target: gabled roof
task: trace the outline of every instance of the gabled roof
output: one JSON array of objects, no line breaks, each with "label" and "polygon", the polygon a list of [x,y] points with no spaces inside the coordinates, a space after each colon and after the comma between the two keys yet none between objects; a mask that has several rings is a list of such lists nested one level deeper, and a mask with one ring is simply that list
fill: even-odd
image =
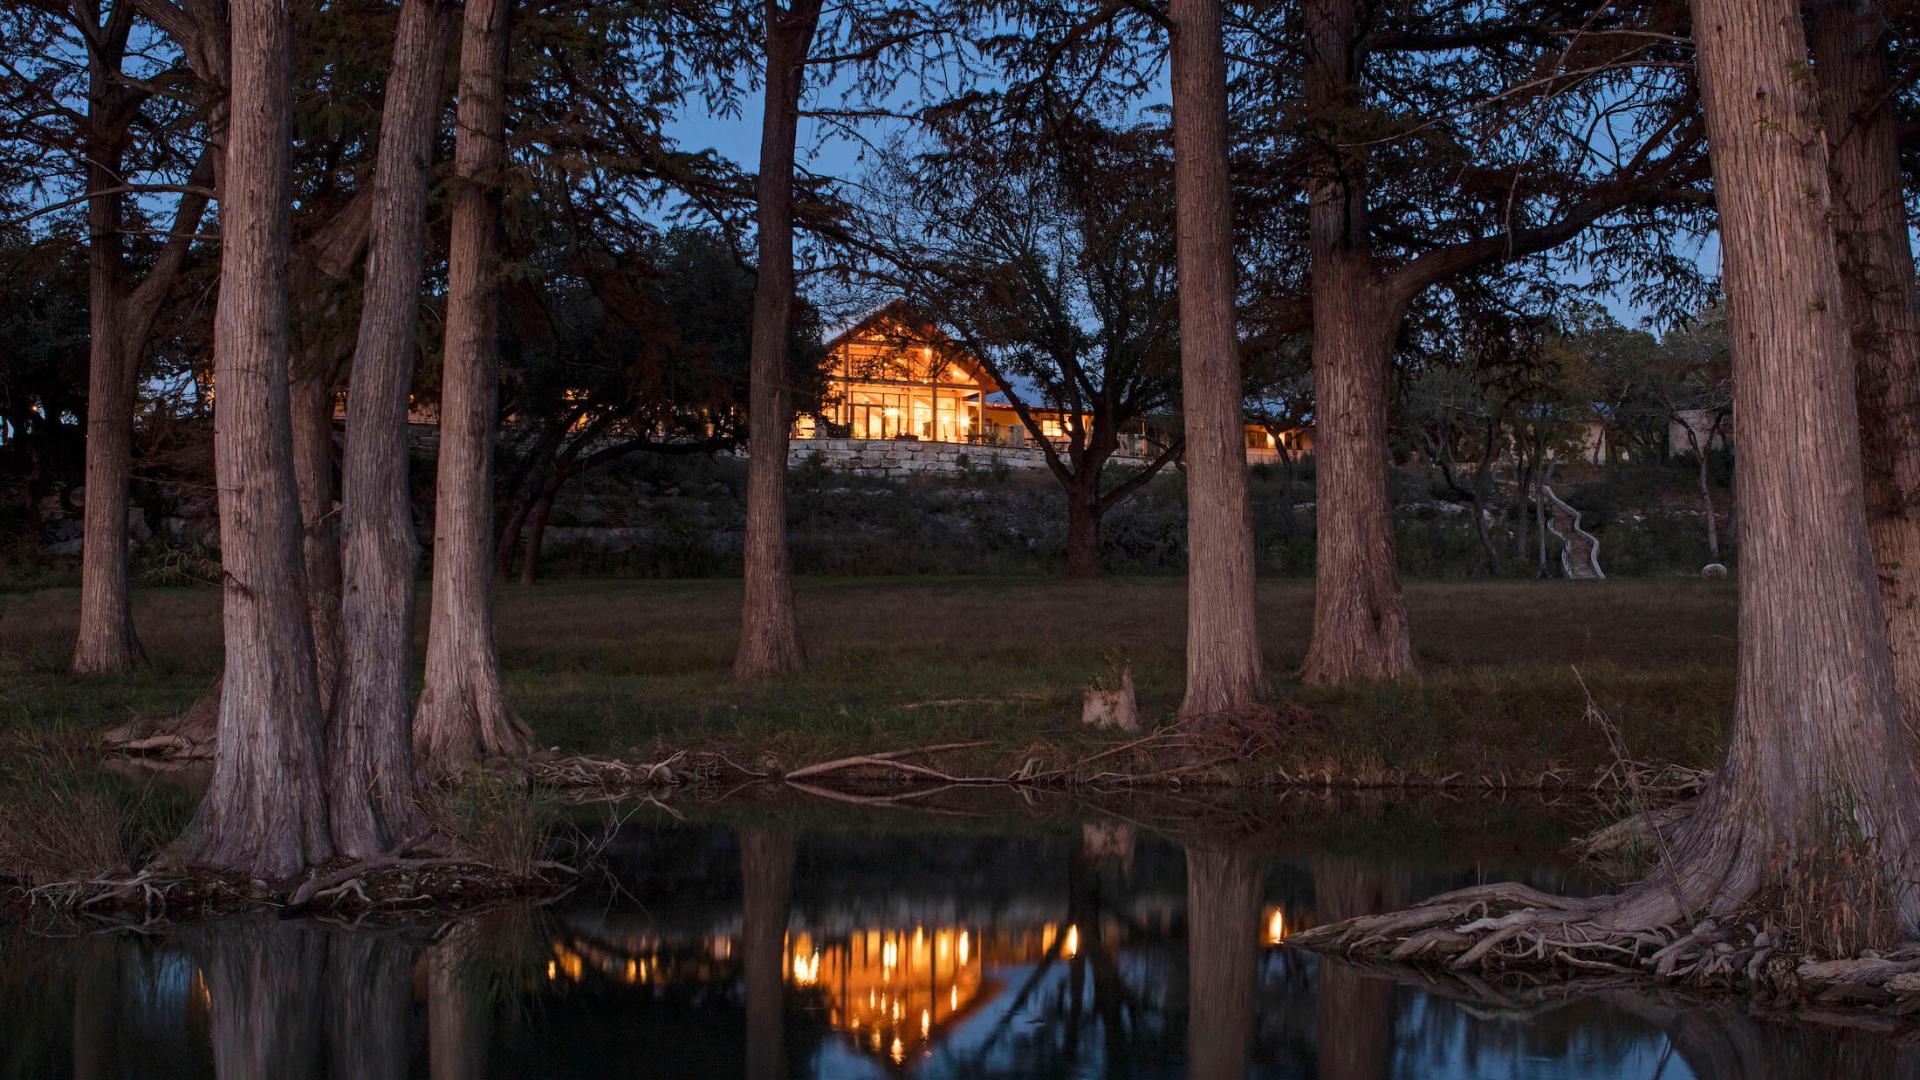
[{"label": "gabled roof", "polygon": [[877,336],[874,332],[884,324],[895,324],[905,331],[906,336],[938,348],[945,359],[963,369],[990,394],[1002,391],[997,380],[968,352],[952,339],[939,323],[905,300],[892,301],[876,309],[830,337],[824,344],[829,354],[846,344]]}]

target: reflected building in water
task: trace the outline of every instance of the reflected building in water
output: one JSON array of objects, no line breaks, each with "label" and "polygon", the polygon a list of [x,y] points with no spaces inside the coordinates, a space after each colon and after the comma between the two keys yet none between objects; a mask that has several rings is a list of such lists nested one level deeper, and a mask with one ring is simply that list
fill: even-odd
[{"label": "reflected building in water", "polygon": [[921,860],[822,858],[793,833],[766,832],[713,842],[712,866],[688,859],[678,879],[626,907],[596,906],[443,928],[368,932],[292,921],[236,920],[149,938],[9,944],[11,965],[0,971],[1,1076],[430,1077],[434,1080],[573,1080],[617,1074],[770,1078],[1059,1078],[1116,1075],[1168,1078],[1554,1075],[1575,1080],[1643,1077],[1913,1076],[1913,1055],[1888,1041],[1764,1026],[1739,1010],[1631,997],[1486,1000],[1403,982],[1288,947],[1288,937],[1324,918],[1360,913],[1455,884],[1356,857],[1277,858],[1233,849],[1085,836],[1047,844],[978,836],[934,848]]}]

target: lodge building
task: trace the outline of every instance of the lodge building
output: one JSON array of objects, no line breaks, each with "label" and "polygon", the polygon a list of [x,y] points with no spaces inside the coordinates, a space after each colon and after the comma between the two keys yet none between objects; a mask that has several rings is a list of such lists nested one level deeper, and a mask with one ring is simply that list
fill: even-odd
[{"label": "lodge building", "polygon": [[[843,448],[850,442],[894,441],[1033,450],[1032,434],[994,377],[935,327],[914,317],[897,302],[873,314],[828,340],[822,416],[801,416],[792,434],[803,454],[816,442],[830,441]],[[1311,453],[1311,431],[1302,427],[1276,435],[1261,425],[1248,422],[1243,430],[1249,463],[1278,462],[1283,447],[1295,456]],[[1150,458],[1162,452],[1174,434],[1168,417],[1138,418],[1121,434],[1117,457]],[[1043,437],[1064,447],[1070,436],[1070,413],[1056,408],[1029,407]]]}]

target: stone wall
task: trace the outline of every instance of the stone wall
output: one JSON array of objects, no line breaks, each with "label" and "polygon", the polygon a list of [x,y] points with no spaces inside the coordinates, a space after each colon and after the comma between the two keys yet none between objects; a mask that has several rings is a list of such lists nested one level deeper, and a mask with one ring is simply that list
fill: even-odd
[{"label": "stone wall", "polygon": [[[794,439],[789,444],[789,466],[799,466],[817,455],[826,468],[867,476],[905,477],[916,475],[955,475],[1004,467],[1015,470],[1047,470],[1045,455],[1037,446],[1008,446],[900,440],[870,440],[846,438]],[[1121,466],[1144,464],[1148,459],[1117,452],[1109,462]]]},{"label": "stone wall", "polygon": [[789,447],[789,465],[797,466],[817,456],[827,468],[867,476],[957,475],[970,470],[991,470],[999,466],[1010,469],[1043,470],[1047,468],[1043,452],[1037,448],[897,440],[872,440],[841,438],[793,439]]}]

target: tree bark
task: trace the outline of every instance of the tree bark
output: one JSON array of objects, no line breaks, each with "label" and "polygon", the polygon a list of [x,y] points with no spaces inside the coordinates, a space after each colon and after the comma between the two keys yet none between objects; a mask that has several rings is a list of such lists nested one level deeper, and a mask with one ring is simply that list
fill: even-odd
[{"label": "tree bark", "polygon": [[336,847],[345,857],[370,858],[384,853],[419,830],[411,738],[413,583],[419,554],[408,489],[407,411],[416,349],[419,298],[424,267],[425,213],[444,69],[449,8],[434,0],[406,0],[401,9],[383,108],[364,299],[351,373],[342,479],[342,555],[344,575],[340,622],[343,666],[328,728],[328,779],[331,820]]},{"label": "tree bark", "polygon": [[1172,0],[1168,7],[1173,118],[1184,453],[1188,491],[1187,688],[1180,712],[1183,717],[1212,714],[1251,706],[1261,690],[1262,671],[1255,612],[1253,543],[1244,440],[1241,368],[1234,314],[1233,214],[1228,167],[1226,76],[1218,0]]},{"label": "tree bark", "polygon": [[[1364,163],[1329,145],[1309,180],[1313,355],[1316,395],[1316,588],[1312,635],[1300,676],[1311,685],[1403,676],[1413,670],[1410,632],[1398,575],[1387,457],[1388,380],[1398,328],[1406,301],[1387,287],[1370,256]],[[1332,144],[1339,140],[1340,118],[1356,105],[1358,71],[1353,57],[1360,28],[1356,0],[1308,0],[1303,9],[1307,39],[1306,102]]]},{"label": "tree bark", "polygon": [[224,667],[214,772],[185,849],[188,861],[274,881],[333,856],[322,783],[322,732],[301,552],[301,518],[292,466],[286,278],[291,197],[291,115],[292,19],[287,0],[239,0],[231,5],[230,129],[227,133],[222,213],[223,268],[215,326],[215,461],[222,546]]},{"label": "tree bark", "polygon": [[307,604],[315,651],[316,680],[323,714],[331,710],[341,662],[340,606],[342,567],[338,519],[334,512],[333,417],[335,394],[333,364],[302,358],[296,352],[292,361],[290,399],[295,474],[302,519],[303,563],[307,577]]},{"label": "tree bark", "polygon": [[743,830],[740,836],[743,901],[741,945],[746,1019],[746,1077],[750,1080],[774,1080],[786,1076],[784,1044],[785,1022],[783,971],[785,936],[790,913],[791,882],[796,850],[795,836],[787,832],[756,828]]},{"label": "tree bark", "polygon": [[1398,572],[1389,478],[1387,386],[1397,317],[1386,315],[1362,256],[1327,245],[1323,256],[1319,238],[1322,227],[1337,227],[1328,208],[1316,199],[1316,261],[1313,279],[1315,375],[1318,413],[1316,432],[1316,591],[1311,638],[1301,677],[1310,684],[1336,684],[1406,675],[1413,670],[1410,630]]},{"label": "tree bark", "polygon": [[534,747],[531,732],[509,708],[500,682],[492,605],[492,438],[497,418],[498,372],[496,289],[499,263],[497,234],[505,168],[505,78],[510,0],[469,0],[464,8],[455,149],[455,181],[437,471],[432,594],[425,681],[415,719],[413,741],[417,767],[428,777],[449,777],[485,757],[525,755]]},{"label": "tree bark", "polygon": [[805,664],[795,607],[786,529],[785,493],[789,428],[791,424],[788,342],[794,292],[792,195],[799,102],[805,83],[805,64],[820,15],[821,0],[792,0],[784,10],[775,0],[767,0],[765,11],[766,84],[757,192],[757,270],[750,358],[748,486],[744,545],[744,585],[741,640],[734,666],[735,678],[748,681],[798,672]]},{"label": "tree bark", "polygon": [[1625,925],[1665,924],[1705,910],[1719,916],[1773,890],[1806,887],[1796,876],[1856,855],[1860,884],[1884,888],[1910,934],[1920,910],[1909,859],[1919,833],[1912,740],[1900,721],[1874,560],[1867,534],[1853,360],[1834,235],[1829,225],[1828,155],[1820,133],[1816,90],[1804,76],[1807,44],[1796,0],[1693,0],[1693,18],[1721,229],[1733,359],[1734,409],[1743,430],[1737,499],[1746,510],[1743,534],[1735,716],[1724,762],[1668,860],[1604,918]]},{"label": "tree bark", "polygon": [[1102,510],[1096,493],[1084,491],[1084,484],[1068,489],[1067,574],[1069,578],[1082,580],[1097,579],[1102,575],[1101,555],[1102,549]]},{"label": "tree bark", "polygon": [[1236,1080],[1247,1075],[1248,1046],[1253,1030],[1257,962],[1259,958],[1259,920],[1263,881],[1259,865],[1246,854],[1191,847],[1186,848],[1187,876],[1188,1002],[1188,1076],[1194,1080]]},{"label": "tree bark", "polygon": [[1920,730],[1920,319],[1916,318],[1915,269],[1904,202],[1890,50],[1877,9],[1861,0],[1819,0],[1809,6],[1809,32],[1829,146],[1838,254],[1855,363],[1868,527],[1877,562],[1897,690],[1910,725]]},{"label": "tree bark", "polygon": [[138,353],[125,349],[114,326],[120,319],[109,286],[97,283],[91,291],[89,377],[79,628],[71,669],[76,676],[120,675],[132,671],[142,656],[132,620],[129,559],[129,489],[132,466],[132,423]]}]

